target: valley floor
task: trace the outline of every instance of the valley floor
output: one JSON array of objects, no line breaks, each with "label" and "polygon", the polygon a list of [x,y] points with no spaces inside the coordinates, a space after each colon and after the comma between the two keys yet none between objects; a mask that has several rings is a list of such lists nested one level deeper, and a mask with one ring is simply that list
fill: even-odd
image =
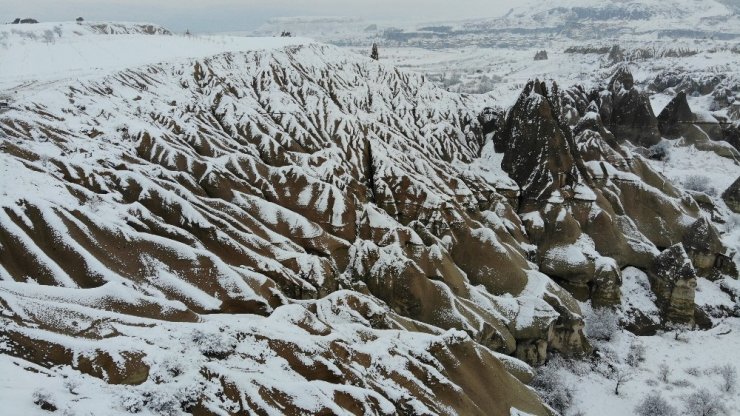
[{"label": "valley floor", "polygon": [[[621,416],[634,413],[634,409],[647,395],[657,392],[681,413],[685,414],[686,398],[704,388],[725,405],[729,414],[740,414],[740,397],[736,389],[726,393],[722,388],[723,380],[718,368],[728,364],[737,366],[737,346],[740,342],[740,318],[727,318],[709,331],[692,331],[681,333],[676,341],[674,332],[666,332],[653,336],[637,337],[625,331],[618,332],[611,341],[597,344],[604,353],[616,356],[618,360],[625,360],[630,346],[634,341],[645,346],[645,360],[636,367],[629,367],[630,377],[619,387],[619,395],[615,395],[616,376],[602,365],[594,365],[588,362],[577,362],[564,365],[560,362],[556,371],[565,383],[566,389],[572,389],[572,406],[563,414],[577,415]],[[669,371],[665,382],[661,377],[661,365],[668,365]]]}]

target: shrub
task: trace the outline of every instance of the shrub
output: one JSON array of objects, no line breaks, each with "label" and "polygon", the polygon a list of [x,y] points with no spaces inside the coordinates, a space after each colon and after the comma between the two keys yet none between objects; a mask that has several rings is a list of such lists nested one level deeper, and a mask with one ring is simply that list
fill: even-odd
[{"label": "shrub", "polygon": [[701,374],[701,370],[697,367],[690,367],[685,370],[686,373],[692,376],[697,377]]},{"label": "shrub", "polygon": [[619,330],[618,322],[616,314],[610,308],[597,308],[586,314],[585,319],[585,328],[588,335],[592,338],[597,340],[606,341],[610,340],[613,334]]},{"label": "shrub", "polygon": [[180,403],[177,397],[174,395],[164,391],[156,390],[148,391],[143,394],[147,408],[158,415],[175,415],[180,413]]},{"label": "shrub", "polygon": [[32,395],[33,403],[39,406],[43,410],[54,412],[57,410],[57,405],[56,407],[55,401],[51,393],[43,389],[39,389],[34,391]]},{"label": "shrub", "polygon": [[636,341],[631,344],[626,361],[629,366],[634,367],[638,367],[641,363],[645,361],[645,356],[646,350],[644,345],[640,341]]},{"label": "shrub", "polygon": [[721,390],[726,393],[732,393],[735,391],[737,383],[737,370],[732,364],[726,364],[722,366],[717,368],[717,372],[722,378]]},{"label": "shrub", "polygon": [[559,412],[564,413],[572,406],[573,398],[573,387],[564,381],[559,373],[564,365],[563,359],[557,358],[553,358],[548,364],[537,369],[537,372],[531,384],[532,387],[536,389],[544,401],[550,406]]},{"label": "shrub", "polygon": [[720,401],[719,397],[705,389],[701,389],[698,391],[693,393],[685,398],[685,413],[690,416],[720,416],[729,415],[726,406]]},{"label": "shrub", "polygon": [[203,355],[210,358],[224,359],[233,353],[237,344],[236,339],[229,335],[218,332],[207,333],[199,330],[194,330],[191,336],[191,339]]},{"label": "shrub", "polygon": [[667,400],[664,399],[660,393],[655,391],[646,395],[638,404],[635,409],[636,414],[639,416],[673,416],[678,413],[677,409],[669,404]]},{"label": "shrub", "polygon": [[686,177],[682,180],[683,187],[688,190],[699,192],[702,192],[708,195],[713,196],[717,196],[717,190],[710,183],[710,179],[706,176],[697,174],[693,174]]},{"label": "shrub", "polygon": [[146,404],[143,396],[140,392],[136,391],[124,391],[120,397],[120,405],[122,409],[130,413],[138,413],[142,412]]},{"label": "shrub", "polygon": [[671,146],[670,142],[666,141],[657,144],[649,148],[648,153],[648,158],[654,160],[662,161],[666,161],[670,160],[670,156]]},{"label": "shrub", "polygon": [[661,363],[663,364],[660,364],[658,370],[658,374],[660,378],[660,380],[664,382],[668,382],[668,377],[672,371],[670,367],[665,363]]},{"label": "shrub", "polygon": [[78,390],[80,385],[80,381],[76,379],[73,379],[69,378],[64,381],[64,386],[68,391],[70,393],[74,395],[78,395],[79,394]]},{"label": "shrub", "polygon": [[693,384],[689,381],[684,379],[680,379],[673,382],[672,383],[673,386],[684,388],[693,386]]}]

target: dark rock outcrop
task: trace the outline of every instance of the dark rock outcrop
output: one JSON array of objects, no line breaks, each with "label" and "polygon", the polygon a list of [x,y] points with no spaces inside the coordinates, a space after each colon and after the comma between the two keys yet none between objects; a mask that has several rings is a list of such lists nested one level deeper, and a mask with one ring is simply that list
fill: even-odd
[{"label": "dark rock outcrop", "polygon": [[525,205],[548,199],[551,194],[562,191],[567,192],[582,180],[574,155],[575,151],[570,130],[559,121],[560,109],[557,85],[553,82],[549,92],[547,83],[536,80],[528,83],[516,103],[508,114],[503,131],[502,138],[505,147],[502,167],[522,189],[522,198]]},{"label": "dark rock outcrop", "polygon": [[695,121],[695,116],[691,110],[687,100],[685,92],[682,91],[677,94],[661,112],[658,117],[658,125],[661,134],[668,138],[677,138],[683,135],[687,126]]},{"label": "dark rock outcrop", "polygon": [[[722,139],[733,146],[736,150],[740,151],[740,120],[733,123],[725,121],[722,127]],[[738,106],[733,106],[738,108],[740,115],[740,105],[736,105]],[[740,118],[740,116],[737,117]]]},{"label": "dark rock outcrop", "polygon": [[729,188],[726,189],[722,194],[722,198],[727,205],[732,211],[736,213],[740,213],[740,177],[738,177]]},{"label": "dark rock outcrop", "polygon": [[641,92],[635,87],[633,75],[626,66],[620,67],[610,81],[608,88],[609,96],[602,96],[601,116],[604,121],[608,123],[610,129],[618,138],[628,140],[637,146],[650,147],[660,142],[660,133],[658,127],[658,123],[647,95]]}]

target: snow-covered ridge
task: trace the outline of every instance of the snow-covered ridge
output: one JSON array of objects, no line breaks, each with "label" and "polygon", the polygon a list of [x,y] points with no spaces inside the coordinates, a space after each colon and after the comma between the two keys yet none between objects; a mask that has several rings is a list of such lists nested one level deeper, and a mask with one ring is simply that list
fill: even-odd
[{"label": "snow-covered ridge", "polygon": [[[196,37],[90,34],[77,48],[110,50],[125,41],[144,50],[169,38],[183,44],[182,53],[147,62],[134,59],[96,71],[92,63],[5,91],[11,107],[0,112],[0,338],[0,368],[30,368],[50,376],[49,390],[1,398],[34,408],[32,394],[72,412],[95,411],[102,395],[113,412],[178,413],[206,409],[216,415],[251,410],[272,414],[548,414],[540,400],[524,384],[532,378],[532,369],[520,359],[539,364],[554,352],[574,357],[590,352],[580,308],[572,295],[537,267],[586,297],[598,292],[602,302],[618,303],[621,266],[648,268],[661,247],[673,244],[703,214],[690,196],[666,183],[643,159],[611,140],[580,86],[561,96],[554,84],[529,83],[521,102],[530,105],[506,133],[549,158],[574,159],[566,178],[541,159],[535,169],[547,187],[560,187],[546,200],[522,201],[519,185],[502,170],[502,156],[495,147],[497,125],[486,135],[486,123],[502,116],[500,107],[481,111],[495,103],[493,96],[456,94],[440,89],[429,78],[326,45],[295,39],[234,39],[230,48]],[[578,138],[566,137],[559,109],[587,125]],[[18,370],[31,386],[41,383],[30,371]],[[539,132],[563,128],[559,142]],[[594,172],[603,174],[598,187],[585,185]],[[67,47],[61,41],[41,45],[49,50]],[[530,163],[538,152],[520,152]],[[576,166],[588,153],[590,164]],[[63,375],[80,384],[61,383]],[[562,147],[571,138],[578,146]]]},{"label": "snow-covered ridge", "polygon": [[276,49],[291,45],[310,44],[311,40],[300,38],[283,38],[277,37],[255,38],[224,36],[197,36],[173,35],[165,29],[152,25],[100,22],[87,22],[80,24],[69,22],[52,22],[35,24],[0,25],[0,59],[4,63],[0,67],[0,91],[13,89],[31,83],[47,83],[55,80],[96,76],[138,66],[185,59],[205,57],[226,52],[239,52],[266,49]]},{"label": "snow-covered ridge", "polygon": [[[1,230],[3,247],[0,274],[1,341],[5,360],[27,367],[40,358],[23,354],[22,344],[48,345],[59,354],[42,359],[73,367],[85,389],[103,381],[154,388],[158,397],[131,402],[129,397],[145,397],[137,387],[104,388],[114,411],[161,411],[162,401],[183,388],[193,401],[179,404],[231,411],[240,407],[273,412],[349,414],[342,406],[378,413],[485,414],[485,409],[519,409],[534,414],[547,413],[538,398],[520,383],[532,376],[528,366],[514,358],[501,359],[490,350],[514,352],[514,330],[544,336],[559,315],[579,320],[578,311],[552,281],[528,267],[516,235],[522,227],[496,187],[515,188],[499,168],[489,169],[485,176],[468,168],[482,146],[475,116],[488,97],[468,97],[442,91],[420,76],[327,46],[294,39],[236,39],[227,47],[200,38],[150,35],[90,35],[39,44],[26,62],[45,59],[43,50],[59,57],[71,45],[83,55],[96,57],[100,48],[111,52],[128,42],[132,51],[177,42],[189,56],[173,55],[150,62],[135,60],[92,72],[95,60],[79,68],[67,64],[68,74],[23,74],[24,85],[6,91],[11,108],[0,113]],[[49,393],[78,411],[96,405],[93,400],[71,401],[67,391]],[[473,249],[490,253],[462,269],[457,264]],[[164,320],[175,337],[147,330],[154,320]],[[171,344],[188,346],[175,354],[183,366],[170,372]],[[267,327],[284,334],[284,339],[249,323],[264,321],[255,315],[270,315]],[[222,383],[235,384],[236,396],[217,395]],[[209,314],[219,314],[220,335],[214,333]],[[494,270],[495,261],[514,262],[508,269]],[[53,292],[22,289],[46,284]],[[439,387],[425,386],[424,377],[434,377]],[[14,401],[31,402],[30,392]],[[495,394],[479,392],[495,384]],[[125,286],[118,297],[107,294]],[[46,82],[29,82],[44,75]],[[73,299],[90,299],[82,306]],[[250,315],[246,320],[229,314]]]}]

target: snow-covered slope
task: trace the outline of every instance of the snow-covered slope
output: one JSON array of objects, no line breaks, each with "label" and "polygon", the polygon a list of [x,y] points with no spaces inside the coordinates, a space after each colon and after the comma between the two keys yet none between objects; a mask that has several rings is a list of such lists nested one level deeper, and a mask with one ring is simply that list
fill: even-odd
[{"label": "snow-covered slope", "polygon": [[[267,412],[349,413],[361,409],[373,413],[483,414],[517,408],[532,414],[545,414],[543,404],[510,371],[525,382],[531,376],[528,365],[491,351],[514,352],[514,329],[552,326],[559,315],[578,321],[578,311],[561,288],[526,264],[517,233],[516,217],[495,187],[510,191],[516,186],[497,168],[482,176],[467,167],[481,149],[474,119],[485,101],[444,92],[419,76],[346,54],[334,48],[290,39],[294,46],[281,47],[271,38],[256,49],[154,64],[45,84],[30,83],[18,92],[9,92],[10,109],[0,114],[2,137],[2,267],[3,349],[25,368],[37,363],[65,366],[44,371],[57,377],[74,368],[86,390],[101,384],[91,377],[135,387],[108,388],[115,411],[206,408],[219,414],[241,408]],[[70,400],[70,393],[50,386],[53,402],[76,411],[100,406],[98,399]],[[106,43],[139,42],[142,48],[168,40],[117,34]],[[490,254],[461,270],[455,263],[469,257],[467,246]],[[496,261],[512,264],[491,275],[490,263]],[[466,214],[466,209],[480,206],[492,214]],[[166,363],[177,357],[184,368],[169,369]],[[13,400],[30,405],[31,395],[16,395]],[[194,46],[196,57],[201,39],[181,38]],[[171,401],[180,390],[189,391],[179,403]],[[95,51],[100,44],[92,35],[87,46]],[[512,218],[505,223],[492,209]],[[65,48],[64,41],[44,47]],[[220,329],[214,333],[212,314]]]},{"label": "snow-covered slope", "polygon": [[190,36],[172,35],[165,29],[152,25],[97,23],[76,24],[65,22],[36,24],[0,25],[0,59],[3,63],[0,73],[0,91],[22,89],[32,83],[45,83],[62,79],[75,79],[109,73],[132,67],[189,58],[204,57],[223,52],[279,48],[289,45],[310,43],[310,40],[294,38],[255,38],[212,36]]}]

